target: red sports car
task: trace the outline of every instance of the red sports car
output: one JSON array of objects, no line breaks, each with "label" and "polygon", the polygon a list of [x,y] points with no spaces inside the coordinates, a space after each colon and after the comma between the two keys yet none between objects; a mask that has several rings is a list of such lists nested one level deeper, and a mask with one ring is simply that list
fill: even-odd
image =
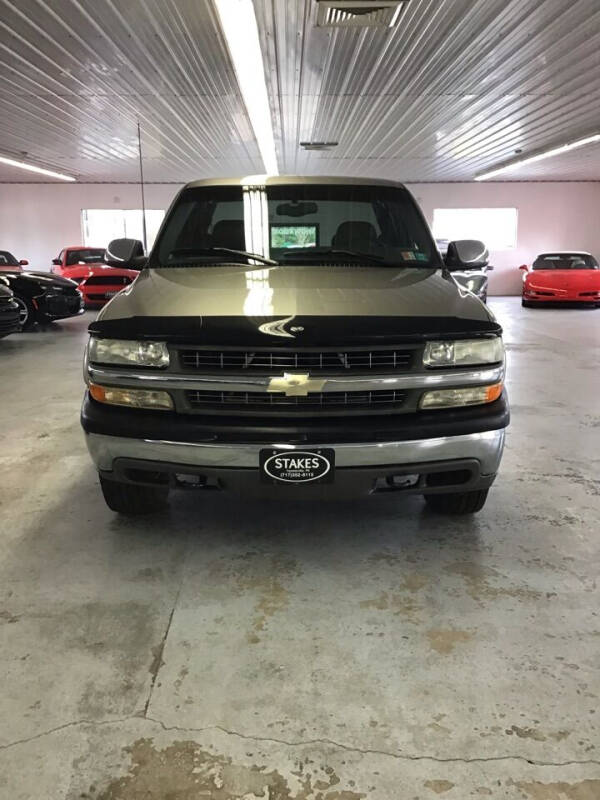
[{"label": "red sports car", "polygon": [[522,265],[518,268],[523,270],[522,305],[526,307],[532,307],[543,303],[572,302],[595,305],[600,303],[600,268],[596,259],[590,253],[575,251],[555,251],[538,255],[530,268],[526,265]]},{"label": "red sports car", "polygon": [[135,270],[115,268],[107,265],[103,262],[105,252],[103,248],[79,247],[74,246],[63,249],[57,258],[52,260],[52,272],[77,282],[82,293],[86,307],[101,307],[126,286],[132,283],[139,273]]}]

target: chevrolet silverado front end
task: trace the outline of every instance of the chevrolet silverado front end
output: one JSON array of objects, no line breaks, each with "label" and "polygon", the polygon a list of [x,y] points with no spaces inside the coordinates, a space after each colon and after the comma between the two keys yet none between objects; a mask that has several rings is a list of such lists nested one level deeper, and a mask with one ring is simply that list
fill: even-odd
[{"label": "chevrolet silverado front end", "polygon": [[[386,181],[334,178],[255,178],[197,182],[184,188],[167,214],[155,246],[137,281],[111,301],[92,324],[85,363],[86,391],[81,420],[108,506],[123,513],[152,512],[165,504],[170,488],[177,485],[313,496],[338,490],[419,493],[435,511],[469,513],[481,509],[499,467],[509,415],[504,385],[504,355],[499,324],[479,300],[456,285],[441,259],[417,205],[404,187]],[[485,249],[478,242],[457,242],[450,245],[451,262],[459,267],[486,261]],[[109,245],[108,262],[140,267],[139,244],[127,239]]]}]

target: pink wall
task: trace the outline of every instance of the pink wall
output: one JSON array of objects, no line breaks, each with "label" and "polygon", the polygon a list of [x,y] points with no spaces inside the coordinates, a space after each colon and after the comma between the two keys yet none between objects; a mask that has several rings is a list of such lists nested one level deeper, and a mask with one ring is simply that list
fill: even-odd
[{"label": "pink wall", "polygon": [[491,262],[495,268],[490,275],[490,294],[520,294],[522,278],[517,268],[521,264],[531,262],[536,254],[545,250],[576,249],[589,251],[600,259],[600,182],[558,183],[545,182],[533,183],[474,183],[418,184],[407,185],[421,206],[431,225],[434,208],[514,207],[518,209],[517,246],[514,250],[491,252]]},{"label": "pink wall", "polygon": [[[413,184],[409,187],[421,205],[427,218],[431,224],[435,207],[518,207],[518,244],[515,250],[491,253],[495,269],[490,276],[490,291],[494,294],[520,294],[521,276],[517,269],[519,264],[529,262],[537,252],[549,249],[584,249],[600,257],[600,182],[566,183],[477,183]],[[81,242],[81,208],[140,208],[139,186],[122,184],[0,184],[0,249],[9,249],[20,258],[29,258],[32,269],[48,269],[51,260],[63,246]],[[148,208],[167,208],[179,186],[153,184],[146,188],[146,203]]]}]

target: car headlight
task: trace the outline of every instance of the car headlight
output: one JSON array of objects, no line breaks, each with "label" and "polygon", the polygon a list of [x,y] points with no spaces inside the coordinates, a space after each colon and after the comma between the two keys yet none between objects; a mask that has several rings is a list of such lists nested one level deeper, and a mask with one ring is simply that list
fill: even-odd
[{"label": "car headlight", "polygon": [[502,393],[503,387],[503,383],[498,383],[493,385],[476,387],[460,388],[429,391],[423,394],[419,405],[421,409],[437,409],[476,405],[490,403],[498,399]]},{"label": "car headlight", "polygon": [[103,339],[92,337],[90,341],[89,352],[89,361],[94,363],[128,365],[164,368],[169,365],[169,353],[165,342],[152,342],[110,339]]},{"label": "car headlight", "polygon": [[114,405],[130,407],[142,409],[163,410],[172,410],[174,406],[172,398],[166,391],[158,390],[144,390],[130,389],[115,387],[108,387],[90,383],[89,390],[92,397],[99,402]]},{"label": "car headlight", "polygon": [[504,357],[504,350],[501,337],[493,337],[495,338],[449,341],[433,341],[427,342],[423,357],[423,364],[428,367],[449,367],[496,363],[503,361]]}]

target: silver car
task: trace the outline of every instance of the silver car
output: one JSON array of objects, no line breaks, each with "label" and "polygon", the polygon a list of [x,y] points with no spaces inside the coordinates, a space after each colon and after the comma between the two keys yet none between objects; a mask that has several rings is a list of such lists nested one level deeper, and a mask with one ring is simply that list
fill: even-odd
[{"label": "silver car", "polygon": [[[462,269],[453,269],[453,276],[460,286],[476,295],[482,302],[486,303],[488,294],[488,280],[487,273],[495,268],[488,264],[478,264],[475,266],[467,266]],[[444,260],[447,261],[448,257],[448,248],[450,244],[450,240],[437,238],[436,243]]]}]

